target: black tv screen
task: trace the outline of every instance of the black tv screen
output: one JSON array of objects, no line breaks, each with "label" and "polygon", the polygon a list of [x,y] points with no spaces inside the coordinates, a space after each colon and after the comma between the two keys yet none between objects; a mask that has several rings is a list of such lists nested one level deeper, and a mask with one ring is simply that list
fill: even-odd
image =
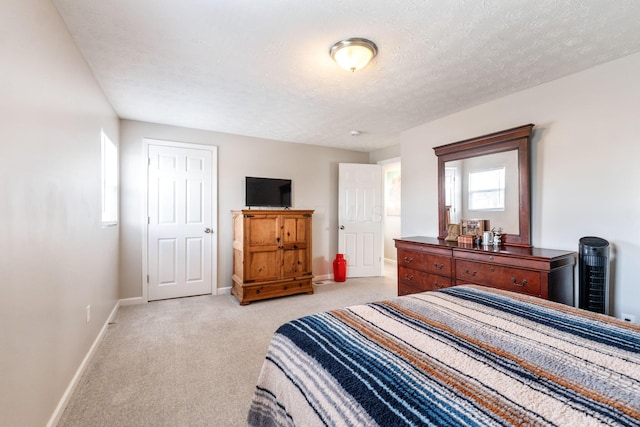
[{"label": "black tv screen", "polygon": [[292,181],[288,179],[260,178],[256,177],[246,177],[246,192],[245,190],[246,201],[245,205],[248,207],[291,207],[291,185]]}]

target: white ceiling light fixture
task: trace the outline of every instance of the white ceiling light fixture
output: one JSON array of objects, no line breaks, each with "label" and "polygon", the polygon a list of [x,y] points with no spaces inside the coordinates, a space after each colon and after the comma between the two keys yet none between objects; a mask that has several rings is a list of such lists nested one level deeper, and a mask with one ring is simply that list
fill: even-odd
[{"label": "white ceiling light fixture", "polygon": [[330,55],[339,66],[344,69],[353,72],[363,68],[378,54],[378,49],[375,43],[367,39],[361,38],[349,38],[338,42],[333,45],[330,50]]}]

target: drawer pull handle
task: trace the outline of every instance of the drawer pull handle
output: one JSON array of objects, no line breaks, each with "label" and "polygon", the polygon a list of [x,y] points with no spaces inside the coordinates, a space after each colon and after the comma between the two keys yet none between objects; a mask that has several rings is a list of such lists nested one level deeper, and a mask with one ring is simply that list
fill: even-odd
[{"label": "drawer pull handle", "polygon": [[511,277],[511,281],[515,286],[522,287],[526,285],[527,284],[527,280],[525,279],[523,279],[521,283],[517,283],[515,277]]},{"label": "drawer pull handle", "polygon": [[444,265],[443,263],[437,264],[439,263],[434,262],[434,267],[437,269],[443,269]]},{"label": "drawer pull handle", "polygon": [[407,274],[405,274],[405,280],[409,280],[409,281],[413,280],[413,275]]},{"label": "drawer pull handle", "polygon": [[490,270],[491,272],[495,272],[495,268],[493,267],[491,267]]},{"label": "drawer pull handle", "polygon": [[472,276],[475,276],[477,272],[476,270],[471,271],[470,272],[468,268],[465,268],[464,271],[467,275],[468,274]]},{"label": "drawer pull handle", "polygon": [[413,257],[410,257],[404,256],[404,262],[407,263],[411,263],[413,261]]},{"label": "drawer pull handle", "polygon": [[446,286],[442,283],[434,282],[434,286],[439,289],[441,289],[445,287]]},{"label": "drawer pull handle", "polygon": [[494,256],[490,255],[489,258],[489,260],[494,260]]}]

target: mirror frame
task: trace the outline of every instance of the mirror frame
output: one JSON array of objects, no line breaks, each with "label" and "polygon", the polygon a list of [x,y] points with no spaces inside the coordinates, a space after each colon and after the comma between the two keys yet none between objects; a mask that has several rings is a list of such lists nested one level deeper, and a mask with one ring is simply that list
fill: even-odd
[{"label": "mirror frame", "polygon": [[531,247],[530,204],[531,193],[530,188],[529,149],[529,143],[534,125],[528,124],[522,126],[452,143],[433,148],[438,159],[438,239],[444,239],[447,234],[446,214],[445,209],[445,163],[451,161],[514,150],[518,150],[519,204],[519,234],[503,234],[502,245]]}]

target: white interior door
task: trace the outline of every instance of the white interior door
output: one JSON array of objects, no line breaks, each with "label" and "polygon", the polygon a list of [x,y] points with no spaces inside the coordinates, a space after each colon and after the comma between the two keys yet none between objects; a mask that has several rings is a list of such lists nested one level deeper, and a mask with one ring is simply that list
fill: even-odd
[{"label": "white interior door", "polygon": [[339,252],[344,254],[347,261],[347,277],[365,277],[382,275],[381,249],[383,244],[382,237],[382,169],[380,165],[368,164],[354,164],[340,163],[339,171]]},{"label": "white interior door", "polygon": [[214,288],[215,274],[216,222],[215,174],[217,147],[204,146],[196,148],[191,144],[167,143],[163,144],[159,141],[148,140],[148,215],[147,246],[148,262],[147,267],[148,301],[163,299],[206,294],[211,294]]}]

